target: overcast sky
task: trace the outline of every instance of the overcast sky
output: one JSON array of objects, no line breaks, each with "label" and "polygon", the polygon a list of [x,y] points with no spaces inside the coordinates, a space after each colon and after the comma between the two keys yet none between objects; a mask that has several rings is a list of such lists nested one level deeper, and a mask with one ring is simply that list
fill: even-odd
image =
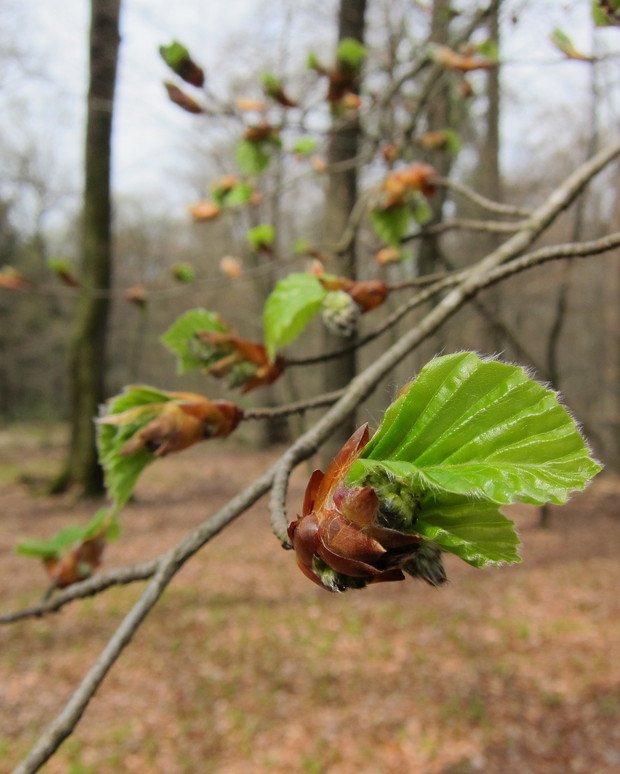
[{"label": "overcast sky", "polygon": [[[166,188],[179,162],[179,147],[193,118],[168,103],[161,82],[168,74],[158,54],[158,46],[176,38],[185,43],[206,68],[209,77],[217,83],[217,71],[235,60],[235,42],[252,38],[259,47],[262,33],[255,14],[261,3],[275,14],[285,6],[285,0],[266,3],[262,0],[123,0],[122,37],[114,144],[114,184],[117,191],[156,198],[169,196]],[[26,75],[23,63],[0,80],[2,111],[19,118],[9,124],[8,134],[17,146],[31,140],[43,145],[57,176],[62,175],[75,190],[79,189],[87,66],[88,0],[0,0],[0,44],[6,49],[13,41],[28,54]],[[547,39],[553,27],[561,27],[586,51],[591,48],[590,0],[521,2],[510,0],[510,6],[523,8],[518,24],[506,19],[503,55],[513,63],[502,72],[506,91],[504,129],[513,142],[523,127],[517,117],[537,100],[553,111],[571,110],[572,95],[587,89],[587,67],[580,63],[550,64],[560,58]],[[317,0],[312,4],[325,14],[333,12],[334,0]],[[306,51],[292,49],[303,63]],[[620,50],[620,35],[613,31],[615,46]],[[271,55],[272,42],[268,39],[265,54]]]}]

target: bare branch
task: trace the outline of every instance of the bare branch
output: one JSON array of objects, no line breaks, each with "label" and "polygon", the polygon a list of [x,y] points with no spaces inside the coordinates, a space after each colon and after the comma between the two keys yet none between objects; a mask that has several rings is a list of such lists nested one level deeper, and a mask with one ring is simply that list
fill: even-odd
[{"label": "bare branch", "polygon": [[523,229],[527,225],[527,220],[516,222],[485,221],[472,219],[456,219],[447,219],[428,227],[422,227],[414,233],[403,238],[403,243],[427,237],[430,235],[439,235],[449,231],[458,230],[462,230],[475,231],[489,233],[515,233]]},{"label": "bare branch", "polygon": [[266,408],[244,409],[243,420],[257,420],[270,419],[276,417],[286,417],[291,415],[304,413],[306,411],[331,405],[342,395],[343,390],[339,390],[291,403],[286,405],[275,407]]},{"label": "bare branch", "polygon": [[157,570],[158,560],[156,559],[148,562],[117,568],[98,574],[78,583],[74,584],[27,608],[0,616],[0,624],[8,624],[23,619],[41,616],[59,610],[71,601],[95,595],[113,586],[120,585],[126,585],[138,581],[148,580]]},{"label": "bare branch", "polygon": [[464,184],[445,178],[436,178],[433,182],[437,185],[445,187],[465,197],[482,208],[494,213],[518,217],[529,217],[532,210],[494,201],[483,196]]},{"label": "bare branch", "polygon": [[480,287],[488,287],[499,282],[508,277],[542,264],[552,260],[588,257],[620,248],[620,232],[615,232],[607,236],[594,240],[578,243],[572,243],[542,248],[513,260],[508,263],[489,272],[485,278],[485,283]]}]

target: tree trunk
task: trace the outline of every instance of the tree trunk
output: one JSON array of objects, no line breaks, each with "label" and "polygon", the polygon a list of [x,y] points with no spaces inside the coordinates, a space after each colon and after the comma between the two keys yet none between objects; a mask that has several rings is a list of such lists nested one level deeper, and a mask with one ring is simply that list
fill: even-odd
[{"label": "tree trunk", "polygon": [[84,170],[84,195],[80,278],[83,289],[78,301],[74,323],[70,356],[71,428],[69,460],[61,483],[65,486],[75,483],[83,496],[96,496],[103,493],[103,475],[97,459],[93,418],[97,415],[98,407],[105,398],[104,378],[107,329],[110,301],[106,292],[99,295],[95,291],[106,291],[111,287],[112,255],[110,178],[113,105],[118,56],[120,0],[91,0],[90,64]]},{"label": "tree trunk", "polygon": [[[342,170],[342,165],[358,156],[361,134],[359,118],[347,119],[335,116],[327,153],[329,169],[329,175],[325,214],[327,238],[330,243],[337,243],[342,236],[358,196],[358,174],[357,165],[353,164]],[[365,18],[366,0],[340,0],[338,25],[338,43],[345,38],[352,38],[363,43],[365,34]],[[354,350],[336,360],[328,361],[325,366],[323,384],[325,391],[329,392],[347,386],[357,373],[357,358]],[[352,240],[350,246],[343,252],[335,257],[335,263],[330,269],[334,274],[356,279],[356,240]],[[329,460],[355,430],[355,416],[341,424],[324,449],[325,458]],[[332,351],[343,347],[343,338],[326,331],[324,341],[325,351]]]},{"label": "tree trunk", "polygon": [[[451,127],[451,98],[448,78],[444,75],[436,83],[430,96],[426,113],[426,131],[436,131]],[[433,0],[430,42],[445,45],[449,44],[449,29],[451,17],[451,0]],[[437,235],[427,235],[421,242],[417,261],[419,275],[434,273],[437,269],[439,256],[439,240]],[[448,177],[452,162],[450,154],[444,151],[430,156],[428,160],[435,168],[439,176]],[[433,215],[428,225],[431,226],[440,223],[443,217],[442,213],[446,195],[446,189],[440,186],[432,200]]]}]

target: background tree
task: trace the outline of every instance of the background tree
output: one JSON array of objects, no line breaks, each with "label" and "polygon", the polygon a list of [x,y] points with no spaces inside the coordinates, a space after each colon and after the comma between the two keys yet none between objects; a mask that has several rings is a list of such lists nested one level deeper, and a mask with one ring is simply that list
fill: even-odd
[{"label": "background tree", "polygon": [[106,292],[110,288],[112,271],[112,215],[110,190],[113,111],[118,57],[120,0],[92,0],[89,52],[90,68],[84,165],[84,203],[82,229],[80,280],[82,287],[75,315],[70,357],[71,423],[70,451],[65,470],[56,483],[56,491],[75,483],[85,496],[95,496],[103,493],[103,475],[97,459],[94,428],[92,420],[105,396],[106,345],[110,300]]}]

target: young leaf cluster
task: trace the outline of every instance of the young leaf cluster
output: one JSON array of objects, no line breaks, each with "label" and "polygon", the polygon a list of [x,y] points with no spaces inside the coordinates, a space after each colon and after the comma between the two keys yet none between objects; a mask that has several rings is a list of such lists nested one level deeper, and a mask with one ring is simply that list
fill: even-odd
[{"label": "young leaf cluster", "polygon": [[348,482],[362,485],[373,481],[381,497],[381,485],[398,484],[413,492],[416,508],[408,528],[475,566],[518,561],[517,540],[511,521],[501,514],[498,507],[516,502],[565,504],[571,490],[581,490],[602,467],[594,460],[575,422],[553,392],[529,377],[524,369],[494,360],[483,360],[470,351],[436,358],[430,362],[387,410],[380,427],[349,471]]}]

